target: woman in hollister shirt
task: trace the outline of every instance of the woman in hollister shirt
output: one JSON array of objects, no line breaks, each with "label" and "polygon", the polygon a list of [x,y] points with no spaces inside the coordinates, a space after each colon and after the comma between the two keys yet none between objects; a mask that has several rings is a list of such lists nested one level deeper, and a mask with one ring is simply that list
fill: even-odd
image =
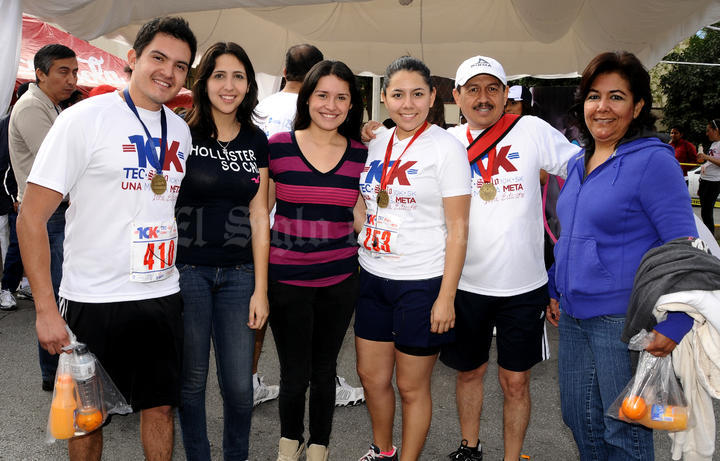
[{"label": "woman in hollister shirt", "polygon": [[226,460],[248,460],[248,442],[253,404],[252,361],[254,346],[254,330],[262,327],[268,317],[267,276],[269,243],[267,137],[251,122],[251,114],[257,103],[257,86],[252,65],[245,51],[237,43],[215,43],[205,52],[198,69],[198,77],[193,87],[194,107],[187,117],[194,143],[187,159],[187,170],[176,205],[178,228],[178,264],[181,293],[185,302],[184,319],[185,332],[182,395],[180,419],[187,460],[210,460],[210,451],[206,428],[205,393],[211,339],[214,345],[218,378],[223,397],[224,413],[223,455]]}]

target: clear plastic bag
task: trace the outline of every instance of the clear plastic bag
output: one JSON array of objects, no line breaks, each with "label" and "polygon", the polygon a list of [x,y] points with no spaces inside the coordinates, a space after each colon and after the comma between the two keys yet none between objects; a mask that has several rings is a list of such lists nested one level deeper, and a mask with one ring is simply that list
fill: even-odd
[{"label": "clear plastic bag", "polygon": [[127,414],[133,411],[93,354],[89,352],[83,343],[78,343],[70,330],[66,327],[72,343],[63,349],[67,352],[60,355],[56,374],[54,391],[48,420],[46,440],[50,443],[59,439],[67,439],[89,433],[101,427],[110,414]]},{"label": "clear plastic bag", "polygon": [[641,351],[636,373],[608,410],[607,416],[627,422],[642,425],[656,430],[679,431],[688,429],[689,414],[687,402],[684,396],[681,386],[676,377],[672,365],[671,356],[659,357],[654,356],[643,350],[654,340],[654,334],[643,330],[630,340],[629,349]]}]

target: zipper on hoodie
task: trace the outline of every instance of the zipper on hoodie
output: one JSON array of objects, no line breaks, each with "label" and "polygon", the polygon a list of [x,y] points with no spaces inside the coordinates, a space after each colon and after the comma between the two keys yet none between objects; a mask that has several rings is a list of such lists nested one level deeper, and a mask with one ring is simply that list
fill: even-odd
[{"label": "zipper on hoodie", "polygon": [[[577,194],[577,198],[575,202],[573,210],[572,225],[570,229],[570,236],[573,236],[577,208],[580,201],[580,196],[585,185],[589,181],[593,175],[597,175],[600,170],[608,167],[608,161],[616,157],[617,149],[615,150],[608,159],[596,168],[585,177],[585,160],[583,157],[582,171],[579,171],[581,178]],[[565,284],[566,290],[569,285],[569,271],[566,269],[565,280]],[[566,268],[568,264],[570,252],[569,247],[566,256]],[[574,169],[580,170],[579,166]]]}]

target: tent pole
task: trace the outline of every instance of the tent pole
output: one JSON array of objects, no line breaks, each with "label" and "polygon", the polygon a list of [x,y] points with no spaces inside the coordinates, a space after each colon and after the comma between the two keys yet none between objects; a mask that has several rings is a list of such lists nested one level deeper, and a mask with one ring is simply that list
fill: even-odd
[{"label": "tent pole", "polygon": [[372,76],[372,96],[371,119],[379,122],[379,114],[380,100],[381,86],[380,81],[381,81],[379,76]]}]

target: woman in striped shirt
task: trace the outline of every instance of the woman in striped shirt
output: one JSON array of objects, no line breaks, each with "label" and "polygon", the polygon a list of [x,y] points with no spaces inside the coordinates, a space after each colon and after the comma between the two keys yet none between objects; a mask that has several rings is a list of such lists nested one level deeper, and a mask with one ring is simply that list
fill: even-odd
[{"label": "woman in striped shirt", "polygon": [[310,70],[299,93],[294,131],[273,135],[269,141],[270,196],[276,198],[276,214],[271,233],[269,298],[271,307],[270,322],[278,353],[281,370],[279,405],[281,428],[278,461],[297,460],[304,450],[304,426],[305,392],[310,384],[308,460],[326,461],[335,399],[336,360],[355,305],[357,293],[357,249],[353,224],[359,198],[358,184],[368,151],[359,141],[363,105],[352,72],[342,62],[322,61]]}]

